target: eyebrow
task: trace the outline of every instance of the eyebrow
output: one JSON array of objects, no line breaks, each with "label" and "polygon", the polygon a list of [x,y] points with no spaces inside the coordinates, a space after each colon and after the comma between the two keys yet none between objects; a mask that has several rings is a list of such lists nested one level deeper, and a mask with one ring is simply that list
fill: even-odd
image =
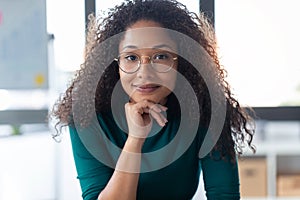
[{"label": "eyebrow", "polygon": [[[160,45],[156,45],[151,48],[152,49],[161,49],[165,47],[173,51],[175,51],[170,45],[164,44],[158,44]],[[122,52],[123,50],[128,48],[131,49],[142,49],[137,47],[138,46],[132,45],[128,45],[122,48]]]}]

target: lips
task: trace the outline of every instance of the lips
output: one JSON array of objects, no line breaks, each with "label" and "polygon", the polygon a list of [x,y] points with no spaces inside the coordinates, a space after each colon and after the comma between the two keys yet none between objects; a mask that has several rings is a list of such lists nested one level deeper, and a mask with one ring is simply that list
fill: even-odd
[{"label": "lips", "polygon": [[144,84],[140,85],[135,85],[137,91],[144,93],[149,93],[153,92],[159,88],[160,86],[161,85],[153,84]]}]

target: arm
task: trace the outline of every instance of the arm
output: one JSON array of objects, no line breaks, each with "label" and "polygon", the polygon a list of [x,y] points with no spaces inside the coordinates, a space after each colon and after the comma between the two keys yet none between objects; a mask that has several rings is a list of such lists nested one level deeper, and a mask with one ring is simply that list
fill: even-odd
[{"label": "arm", "polygon": [[[135,200],[136,198],[137,188],[139,177],[140,159],[140,155],[143,143],[143,141],[132,137],[128,137],[118,161],[116,168],[113,174],[108,183],[104,189],[99,195],[98,200],[118,199],[131,200]],[[136,154],[130,154],[132,153],[138,153]],[[129,162],[130,166],[127,166]]]},{"label": "arm", "polygon": [[103,190],[113,173],[113,169],[105,165],[97,160],[86,148],[82,142],[79,136],[77,131],[74,126],[69,126],[70,135],[72,146],[73,153],[73,157],[75,162],[77,173],[77,177],[79,180],[82,192],[82,198],[85,200],[95,200],[101,191]]},{"label": "arm", "polygon": [[[216,199],[225,200],[236,200],[240,199],[239,187],[239,183],[238,168],[237,163],[232,163],[229,159],[223,160],[218,158],[216,159],[212,158],[209,154],[201,160],[201,162],[203,173],[204,183],[206,194],[208,200],[218,200]],[[219,153],[218,152],[214,152],[214,155]]]},{"label": "arm", "polygon": [[[140,153],[145,139],[137,137],[137,132],[131,128],[133,134],[129,134],[117,163],[116,170],[109,167],[100,162],[92,155],[88,151],[81,141],[75,127],[70,126],[70,132],[75,163],[82,191],[82,196],[84,200],[88,200],[103,199],[116,199],[120,200],[125,199],[135,199],[136,197],[137,186],[139,177],[140,155],[135,153]],[[162,123],[154,113],[154,119],[160,123]],[[127,167],[133,167],[135,173],[131,173],[131,169]],[[144,133],[139,133],[145,136]],[[133,135],[136,137],[131,137]],[[126,165],[130,164],[130,166]]]},{"label": "arm", "polygon": [[128,138],[124,146],[123,151],[120,155],[116,170],[108,167],[100,162],[89,152],[81,141],[78,135],[77,130],[73,127],[69,127],[73,151],[74,161],[75,159],[76,168],[82,191],[82,196],[84,200],[88,200],[103,199],[135,199],[139,173],[131,173],[125,172],[131,170],[125,165],[128,163],[132,164],[129,167],[137,167],[133,170],[138,170],[140,165],[139,161],[139,157],[135,156],[135,157],[129,156],[130,162],[128,159],[128,152],[141,152],[141,148],[143,143],[135,138],[129,137]]},{"label": "arm", "polygon": [[136,103],[127,103],[125,106],[125,110],[128,127],[129,131],[129,135],[123,148],[123,150],[119,158],[114,172],[106,187],[104,189],[99,195],[98,200],[135,200],[136,198],[137,189],[139,177],[142,148],[145,140],[151,129],[152,123],[150,116],[151,115],[161,126],[165,126],[166,120],[162,114],[159,113],[167,108],[153,103],[148,101],[143,101]]}]

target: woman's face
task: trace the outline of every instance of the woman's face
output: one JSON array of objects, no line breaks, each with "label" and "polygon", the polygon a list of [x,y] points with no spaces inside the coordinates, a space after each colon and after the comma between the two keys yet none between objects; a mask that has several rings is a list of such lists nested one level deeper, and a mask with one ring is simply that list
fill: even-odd
[{"label": "woman's face", "polygon": [[[161,25],[153,21],[140,20],[127,29],[124,36],[119,45],[119,54],[123,56],[119,56],[119,63],[123,69],[128,67],[133,63],[137,63],[140,59],[140,64],[138,70],[132,73],[127,73],[119,68],[120,77],[122,86],[125,91],[130,97],[131,101],[135,102],[139,102],[143,100],[148,100],[156,103],[165,104],[167,97],[171,92],[174,89],[177,75],[177,62],[176,58],[177,46],[168,34],[166,30],[162,29]],[[151,64],[150,58],[152,58],[153,62],[158,62],[158,65],[154,64],[159,70],[167,67],[159,63],[164,62],[171,58],[173,63],[170,70],[166,72],[157,72]],[[120,62],[121,58],[125,62]],[[155,28],[149,28],[150,27],[157,27]]]}]

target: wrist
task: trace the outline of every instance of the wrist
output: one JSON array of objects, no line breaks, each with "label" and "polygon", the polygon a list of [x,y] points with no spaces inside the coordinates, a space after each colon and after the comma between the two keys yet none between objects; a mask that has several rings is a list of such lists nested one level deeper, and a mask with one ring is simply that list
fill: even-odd
[{"label": "wrist", "polygon": [[125,145],[123,149],[126,151],[138,153],[140,153],[142,149],[145,139],[146,138],[141,138],[133,137],[129,135],[126,141]]}]

